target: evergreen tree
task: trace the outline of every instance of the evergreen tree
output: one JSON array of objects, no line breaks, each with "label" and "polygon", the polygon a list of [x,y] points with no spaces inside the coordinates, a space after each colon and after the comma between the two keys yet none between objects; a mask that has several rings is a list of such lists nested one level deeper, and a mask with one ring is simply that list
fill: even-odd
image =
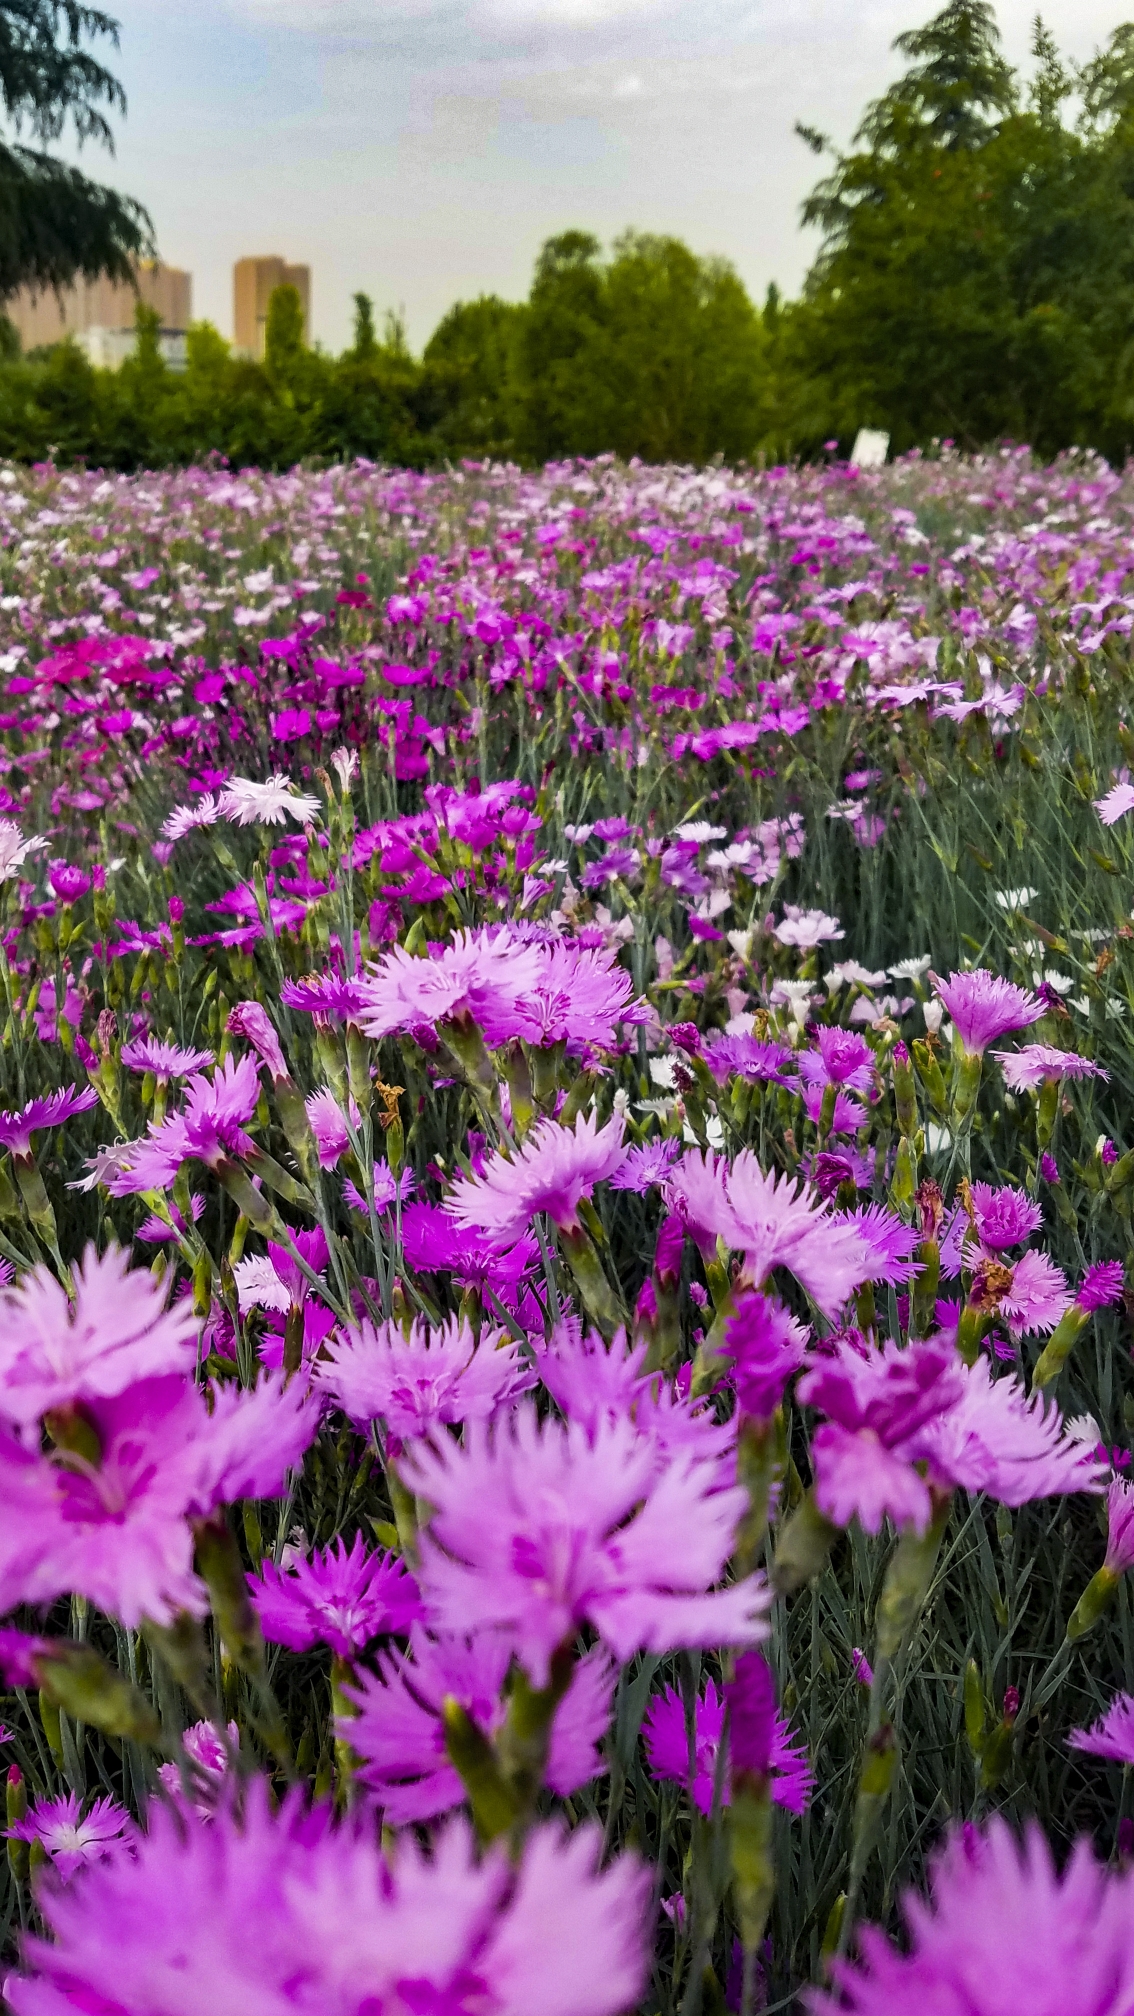
[{"label": "evergreen tree", "polygon": [[12,132],[0,141],[0,300],[26,282],[43,289],[64,287],[80,274],[129,280],[137,258],[153,251],[150,219],[138,203],[98,183],[45,150],[70,126],[80,145],[91,139],[113,151],[113,137],[106,111],[125,111],[125,97],[114,75],[90,53],[87,43],[101,38],[117,44],[117,23],[100,9],[72,0],[0,0],[0,98]]}]

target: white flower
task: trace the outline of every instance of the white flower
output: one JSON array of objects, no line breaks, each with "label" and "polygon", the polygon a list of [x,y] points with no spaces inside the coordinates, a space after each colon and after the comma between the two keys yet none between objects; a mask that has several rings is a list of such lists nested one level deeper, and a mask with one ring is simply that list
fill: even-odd
[{"label": "white flower", "polygon": [[923,1003],[923,1013],[927,1030],[931,1035],[936,1035],[941,1027],[944,1015],[943,1005],[940,1001],[934,1000]]},{"label": "white flower", "polygon": [[1021,887],[995,891],[994,899],[1001,910],[1014,911],[1022,910],[1041,893],[1035,888]]},{"label": "white flower", "polygon": [[10,820],[0,818],[0,881],[7,881],[13,877],[31,854],[44,848],[48,842],[42,837],[24,839],[18,826]]},{"label": "white flower", "polygon": [[341,747],[332,752],[330,762],[339,779],[341,788],[344,793],[348,790],[351,781],[358,772],[359,760],[356,752]]},{"label": "white flower", "polygon": [[888,969],[891,978],[913,981],[921,977],[930,967],[932,955],[927,955],[920,957],[911,957],[898,962]]},{"label": "white flower", "polygon": [[715,826],[706,821],[688,821],[674,828],[674,837],[684,841],[701,845],[727,836],[727,829]]},{"label": "white flower", "polygon": [[321,811],[319,799],[295,792],[290,779],[282,773],[276,773],[264,782],[243,778],[233,778],[221,795],[219,809],[226,818],[242,826],[260,822],[280,825],[289,816],[301,824],[307,823]]}]

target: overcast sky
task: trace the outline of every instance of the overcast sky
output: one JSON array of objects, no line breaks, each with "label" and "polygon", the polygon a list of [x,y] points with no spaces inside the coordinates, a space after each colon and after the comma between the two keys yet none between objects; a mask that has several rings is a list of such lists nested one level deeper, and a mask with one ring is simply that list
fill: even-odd
[{"label": "overcast sky", "polygon": [[[144,201],[155,221],[164,258],[193,271],[195,311],[231,335],[233,259],[274,251],[312,266],[314,336],[336,349],[348,339],[352,290],[371,292],[379,309],[404,307],[411,342],[419,348],[450,302],[485,291],[522,298],[540,242],[552,232],[579,225],[608,240],[627,226],[679,234],[698,252],[726,254],[758,297],[773,278],[787,293],[797,288],[813,249],[797,213],[817,165],[791,131],[797,117],[847,140],[863,106],[899,69],[889,50],[894,34],[931,14],[934,0],[596,0],[189,0],[105,0],[121,19],[120,73],[130,100],[114,164],[86,149],[85,162]],[[1121,0],[1047,0],[1043,14],[1068,54],[1086,57],[1124,16]],[[1035,0],[1003,0],[999,13],[1009,57],[1025,60]]]}]

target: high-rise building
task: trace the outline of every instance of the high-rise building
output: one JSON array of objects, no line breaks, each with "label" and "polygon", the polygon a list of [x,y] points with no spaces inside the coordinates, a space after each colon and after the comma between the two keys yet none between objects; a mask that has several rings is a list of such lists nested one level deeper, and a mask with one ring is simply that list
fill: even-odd
[{"label": "high-rise building", "polygon": [[146,260],[135,267],[136,288],[103,276],[93,281],[79,277],[73,285],[59,292],[22,287],[3,304],[3,311],[18,331],[24,352],[74,336],[96,363],[117,364],[133,347],[136,304],[140,301],[156,310],[160,319],[160,347],[173,365],[184,362],[185,334],[192,316],[192,276],[188,271]]},{"label": "high-rise building", "polygon": [[310,268],[306,265],[290,265],[282,257],[272,255],[240,259],[234,266],[234,345],[237,350],[259,361],[264,355],[269,300],[274,289],[282,285],[295,286],[300,298],[303,315],[304,341],[309,339],[310,295]]}]

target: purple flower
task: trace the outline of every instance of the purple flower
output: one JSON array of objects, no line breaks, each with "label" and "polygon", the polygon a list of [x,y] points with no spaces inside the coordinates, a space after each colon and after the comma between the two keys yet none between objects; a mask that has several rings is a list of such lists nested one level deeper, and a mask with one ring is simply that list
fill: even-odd
[{"label": "purple flower", "polygon": [[1134,1997],[1134,1939],[1131,1935],[1131,1891],[1128,1879],[1111,1876],[1095,1861],[1089,1841],[1079,1841],[1060,1876],[1039,1828],[1033,1822],[1020,1843],[1004,1820],[994,1817],[982,1833],[971,1827],[954,1828],[931,1873],[932,1906],[909,1894],[902,1905],[909,1935],[908,1950],[898,1951],[877,1927],[859,1931],[860,1960],[833,1962],[835,1994],[812,1990],[807,1998],[811,2016],[1018,2016],[1120,2016]]},{"label": "purple flower", "polygon": [[920,1269],[913,1257],[919,1242],[916,1230],[902,1221],[884,1204],[859,1207],[846,1215],[844,1222],[853,1225],[868,1247],[872,1256],[872,1279],[896,1286],[910,1282]]},{"label": "purple flower", "polygon": [[1108,1537],[1104,1565],[1113,1575],[1121,1575],[1134,1564],[1134,1485],[1116,1476],[1109,1486],[1107,1493]]},{"label": "purple flower", "polygon": [[180,1301],[167,1308],[165,1288],[146,1268],[130,1268],[127,1254],[112,1245],[100,1257],[92,1243],[76,1271],[71,1298],[45,1265],[32,1270],[2,1296],[3,1342],[0,1351],[0,1416],[27,1427],[49,1412],[121,1393],[137,1381],[172,1373],[192,1374],[196,1358],[196,1322],[190,1302]]},{"label": "purple flower", "polygon": [[135,1826],[126,1810],[110,1797],[96,1798],[84,1815],[75,1791],[40,1803],[6,1830],[9,1838],[39,1843],[65,1884],[77,1871],[102,1860],[135,1838]]},{"label": "purple flower", "polygon": [[835,1083],[849,1091],[868,1092],[875,1082],[875,1057],[871,1047],[860,1034],[836,1027],[820,1026],[816,1031],[817,1050],[805,1050],[798,1054],[797,1062],[800,1075],[810,1083],[821,1088]]},{"label": "purple flower", "polygon": [[[868,1110],[861,1100],[840,1090],[836,1094],[829,1130],[832,1136],[853,1134],[867,1123],[869,1116]],[[804,1082],[800,1088],[806,1113],[813,1124],[818,1126],[822,1120],[824,1103],[824,1085]]]},{"label": "purple flower", "polygon": [[1134,1763],[1134,1697],[1126,1692],[1115,1696],[1105,1714],[1088,1729],[1076,1729],[1066,1738],[1070,1747],[1127,1765]]},{"label": "purple flower", "polygon": [[951,974],[946,981],[931,973],[933,987],[957,1029],[966,1052],[979,1055],[999,1037],[1010,1031],[1035,1022],[1044,1014],[1043,1005],[1034,995],[985,969]]},{"label": "purple flower", "polygon": [[807,1331],[779,1302],[756,1291],[740,1296],[724,1330],[724,1350],[734,1358],[733,1378],[741,1414],[764,1421],[770,1420],[781,1402],[788,1381],[806,1359]]},{"label": "purple flower", "polygon": [[406,1482],[435,1509],[422,1539],[421,1587],[428,1614],[440,1629],[464,1633],[493,1628],[510,1643],[536,1686],[546,1685],[550,1656],[588,1621],[623,1662],[639,1649],[663,1652],[691,1646],[758,1643],[767,1633],[768,1591],[758,1575],[717,1591],[748,1498],[742,1487],[721,1487],[714,1467],[684,1455],[659,1470],[655,1448],[626,1420],[600,1422],[591,1435],[577,1423],[539,1422],[533,1408],[522,1404],[507,1429],[472,1424],[462,1444],[418,1445],[405,1467]]},{"label": "purple flower", "polygon": [[[240,1730],[235,1720],[227,1724],[228,1749],[222,1740],[215,1725],[208,1721],[200,1721],[185,1730],[181,1739],[182,1749],[188,1762],[193,1811],[202,1819],[211,1819],[217,1811],[231,1764],[230,1754],[239,1748]],[[183,1800],[182,1770],[176,1762],[168,1762],[158,1767],[158,1776],[176,1800]]]},{"label": "purple flower", "polygon": [[[305,1103],[308,1120],[314,1137],[320,1168],[333,1169],[350,1147],[350,1137],[346,1117],[330,1089],[322,1089],[308,1097]],[[350,1124],[357,1130],[361,1125],[361,1114],[354,1100],[350,1097]]]},{"label": "purple flower", "polygon": [[354,1422],[364,1428],[379,1417],[399,1443],[427,1435],[440,1425],[489,1419],[535,1383],[535,1374],[505,1331],[484,1329],[478,1341],[468,1323],[454,1316],[433,1330],[416,1318],[406,1333],[397,1322],[363,1323],[339,1336],[317,1368],[317,1378]]},{"label": "purple flower", "polygon": [[62,860],[53,860],[48,867],[48,881],[54,895],[62,902],[69,904],[73,903],[89,892],[92,885],[92,878],[90,874]]},{"label": "purple flower", "polygon": [[76,1114],[87,1111],[98,1103],[97,1093],[89,1086],[81,1090],[62,1088],[43,1097],[34,1098],[19,1112],[0,1111],[0,1148],[7,1148],[17,1159],[30,1160],[33,1154],[32,1136],[37,1130],[59,1126]]},{"label": "purple flower", "polygon": [[1001,1064],[1006,1084],[1014,1091],[1037,1089],[1042,1083],[1054,1083],[1066,1078],[1078,1079],[1090,1076],[1107,1080],[1109,1075],[1104,1069],[1073,1052],[1067,1052],[1046,1044],[1033,1044],[1014,1052],[995,1051],[994,1055]]},{"label": "purple flower", "polygon": [[599,1871],[600,1830],[589,1824],[568,1833],[553,1822],[533,1829],[516,1868],[502,1846],[477,1860],[470,1827],[455,1820],[435,1837],[430,1854],[407,1832],[391,1865],[369,1829],[333,1826],[328,1808],[308,1813],[295,1793],[274,1813],[264,1780],[253,1780],[240,1811],[224,1803],[212,1820],[151,1805],[149,1829],[132,1858],[118,1857],[92,1869],[72,1889],[43,1891],[38,1901],[52,1939],[29,1939],[23,1950],[24,1974],[9,1973],[4,1994],[17,2016],[47,2016],[47,2011],[113,2009],[116,2016],[154,2016],[157,1981],[169,2013],[214,2009],[221,1982],[229,2008],[276,2016],[292,2012],[414,2012],[414,2016],[532,2016],[616,2016],[636,2005],[645,1987],[649,1872],[625,1855]]},{"label": "purple flower", "polygon": [[981,1182],[971,1184],[968,1194],[971,1204],[974,1227],[982,1246],[997,1253],[1023,1241],[1042,1224],[1042,1210],[1022,1189],[1009,1185],[997,1188]]},{"label": "purple flower", "polygon": [[286,1079],[291,1075],[281,1047],[278,1034],[264,1007],[256,1001],[247,1000],[238,1003],[230,1010],[227,1021],[228,1033],[242,1036],[249,1042],[275,1082]]},{"label": "purple flower", "polygon": [[213,1054],[207,1050],[187,1050],[149,1035],[141,1039],[131,1040],[122,1045],[121,1062],[126,1068],[135,1072],[151,1074],[159,1085],[166,1086],[175,1078],[181,1078],[200,1071],[213,1062]]},{"label": "purple flower", "polygon": [[359,1533],[348,1551],[342,1537],[332,1547],[318,1550],[307,1559],[297,1555],[281,1569],[265,1559],[260,1572],[246,1577],[264,1637],[299,1653],[324,1642],[341,1658],[350,1659],[379,1635],[404,1634],[422,1612],[416,1583],[400,1561],[383,1551],[368,1552]]},{"label": "purple flower", "polygon": [[562,1413],[594,1435],[604,1422],[634,1422],[643,1448],[653,1447],[659,1470],[678,1457],[716,1466],[723,1485],[730,1484],[735,1474],[735,1424],[719,1424],[709,1401],[691,1401],[645,1370],[646,1341],[627,1349],[625,1333],[619,1329],[609,1347],[595,1330],[584,1334],[578,1318],[569,1317],[554,1330],[550,1342],[536,1353],[540,1378]]},{"label": "purple flower", "polygon": [[1041,1156],[1040,1167],[1043,1179],[1051,1185],[1060,1181],[1058,1166],[1051,1154],[1045,1151]]},{"label": "purple flower", "polygon": [[[653,1697],[643,1727],[643,1741],[652,1778],[686,1785],[699,1812],[711,1812],[724,1715],[724,1700],[711,1679],[696,1701],[694,1723],[694,1776],[689,1786],[689,1753],[684,1702],[678,1690],[666,1688]],[[772,1801],[798,1815],[805,1813],[815,1781],[805,1752],[797,1742],[786,1719],[775,1712],[774,1695],[769,1695],[767,1714],[760,1735],[764,1765],[754,1765],[748,1719],[741,1713],[741,1753],[748,1760],[742,1767],[737,1754],[735,1727],[730,1739],[732,1769],[756,1769],[769,1776]],[[726,1771],[722,1788],[722,1804],[731,1802],[730,1778]],[[759,1654],[743,1655],[759,1661],[767,1674],[768,1667]]]},{"label": "purple flower", "polygon": [[[415,1627],[407,1654],[379,1654],[377,1677],[365,1674],[357,1687],[346,1690],[358,1705],[358,1716],[342,1720],[340,1731],[362,1763],[358,1776],[381,1804],[386,1825],[398,1826],[430,1820],[463,1803],[467,1792],[446,1751],[443,1709],[446,1698],[456,1699],[486,1736],[495,1737],[504,1721],[508,1702],[501,1697],[512,1655],[506,1640],[487,1632],[470,1639],[456,1637],[430,1638]],[[615,1665],[599,1647],[578,1661],[568,1689],[553,1716],[545,1780],[555,1794],[564,1799],[606,1771],[599,1748],[609,1728]]]},{"label": "purple flower", "polygon": [[1100,1308],[1117,1304],[1122,1300],[1124,1288],[1124,1265],[1119,1261],[1095,1263],[1087,1269],[1076,1295],[1075,1300],[1081,1310],[1090,1314]]},{"label": "purple flower", "polygon": [[576,1229],[579,1200],[590,1197],[597,1182],[610,1179],[621,1167],[625,1157],[622,1116],[617,1113],[600,1129],[595,1114],[578,1116],[573,1130],[550,1120],[540,1121],[511,1160],[499,1150],[488,1160],[482,1177],[460,1179],[451,1190],[444,1204],[460,1226],[486,1232],[501,1242],[526,1231],[537,1212],[544,1211],[564,1232]]},{"label": "purple flower", "polygon": [[670,1166],[679,1149],[679,1143],[674,1138],[660,1137],[641,1146],[628,1149],[620,1166],[611,1179],[611,1189],[631,1191],[642,1196],[653,1186],[663,1183],[669,1174]]},{"label": "purple flower", "polygon": [[112,1196],[121,1196],[170,1187],[183,1161],[196,1158],[214,1169],[229,1156],[245,1154],[253,1145],[243,1128],[258,1103],[260,1088],[257,1064],[250,1056],[236,1060],[229,1055],[215,1070],[211,1081],[198,1073],[190,1079],[184,1109],[151,1128],[149,1135],[114,1151],[117,1167],[106,1170],[106,1187]]},{"label": "purple flower", "polygon": [[750,1082],[769,1082],[784,1083],[784,1069],[794,1061],[794,1054],[788,1046],[773,1042],[762,1042],[750,1034],[731,1035],[714,1032],[707,1039],[704,1052],[705,1060],[714,1078],[722,1085],[734,1074]]}]

